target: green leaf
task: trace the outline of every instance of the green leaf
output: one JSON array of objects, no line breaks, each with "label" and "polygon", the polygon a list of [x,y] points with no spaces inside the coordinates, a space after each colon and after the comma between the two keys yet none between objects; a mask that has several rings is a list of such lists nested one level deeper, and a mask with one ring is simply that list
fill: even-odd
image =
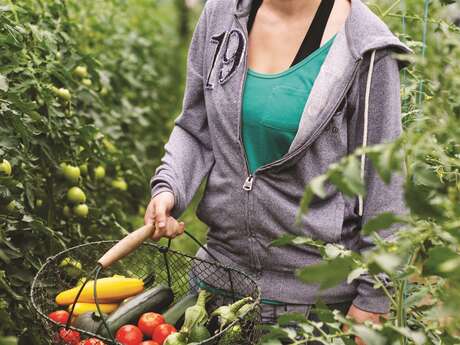
[{"label": "green leaf", "polygon": [[385,272],[389,274],[390,274],[394,273],[398,266],[400,265],[401,261],[400,257],[394,254],[388,253],[382,253],[374,256],[373,261]]},{"label": "green leaf", "polygon": [[278,247],[283,246],[285,246],[293,243],[293,240],[297,237],[294,235],[289,234],[285,234],[283,235],[277,239],[272,241],[270,244],[270,246]]},{"label": "green leaf", "polygon": [[460,257],[459,254],[453,251],[449,248],[443,246],[441,247],[437,247],[431,248],[428,252],[428,258],[424,263],[422,272],[423,276],[427,276],[436,275],[442,277],[449,278],[460,277],[460,264],[458,261]]},{"label": "green leaf", "polygon": [[358,278],[363,274],[367,273],[367,269],[362,267],[358,267],[351,271],[347,277],[347,283],[349,284],[354,280]]},{"label": "green leaf", "polygon": [[340,257],[329,261],[325,261],[298,269],[295,274],[305,283],[318,283],[322,289],[333,287],[344,281],[353,269],[353,261],[351,257]]},{"label": "green leaf", "polygon": [[285,326],[291,324],[292,322],[301,323],[305,323],[307,320],[304,314],[295,312],[290,312],[292,313],[285,313],[278,317],[277,322],[280,326]]},{"label": "green leaf", "polygon": [[385,337],[378,333],[374,330],[367,327],[363,325],[352,325],[352,330],[357,336],[361,338],[366,345],[385,345],[386,341]]},{"label": "green leaf", "polygon": [[401,219],[397,216],[390,212],[384,212],[369,220],[364,226],[362,230],[363,235],[368,235],[378,230],[385,229],[389,228],[392,225],[401,221]]}]

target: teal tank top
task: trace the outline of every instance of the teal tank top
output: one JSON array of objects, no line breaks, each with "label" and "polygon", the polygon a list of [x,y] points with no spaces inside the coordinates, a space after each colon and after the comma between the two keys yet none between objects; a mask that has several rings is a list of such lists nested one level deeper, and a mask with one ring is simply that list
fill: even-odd
[{"label": "teal tank top", "polygon": [[248,162],[250,173],[254,172],[257,168],[281,158],[288,150],[297,132],[302,113],[314,82],[336,35],[335,35],[324,44],[298,63],[279,73],[268,74],[260,73],[248,68],[243,94],[242,109],[242,132],[243,144]]}]

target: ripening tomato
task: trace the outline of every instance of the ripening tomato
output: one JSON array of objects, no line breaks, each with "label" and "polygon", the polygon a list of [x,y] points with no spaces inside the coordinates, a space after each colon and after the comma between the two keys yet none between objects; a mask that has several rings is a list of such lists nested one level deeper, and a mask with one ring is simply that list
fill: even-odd
[{"label": "ripening tomato", "polygon": [[143,339],[143,335],[140,329],[133,325],[128,325],[130,324],[120,327],[116,333],[116,340],[124,345],[140,345]]},{"label": "ripening tomato", "polygon": [[60,339],[67,345],[78,345],[80,341],[80,333],[76,331],[70,329],[66,330],[65,328],[61,328],[59,332]]},{"label": "ripening tomato", "polygon": [[145,336],[150,337],[152,337],[154,329],[159,325],[165,323],[164,317],[160,314],[152,312],[147,312],[149,313],[144,313],[140,318],[138,322],[138,326]]},{"label": "ripening tomato", "polygon": [[159,325],[155,328],[153,333],[152,340],[156,342],[161,345],[163,345],[164,342],[167,337],[171,334],[177,332],[177,331],[174,326],[173,326],[169,324],[165,323]]},{"label": "ripening tomato", "polygon": [[83,340],[78,344],[80,345],[105,345],[105,343],[103,341],[96,338],[88,338],[90,339]]},{"label": "ripening tomato", "polygon": [[67,322],[69,317],[69,313],[67,311],[63,310],[58,310],[49,314],[48,317],[54,321],[60,324],[64,324],[64,326]]},{"label": "ripening tomato", "polygon": [[159,345],[158,343],[152,340],[146,340],[148,341],[144,341],[139,345]]}]

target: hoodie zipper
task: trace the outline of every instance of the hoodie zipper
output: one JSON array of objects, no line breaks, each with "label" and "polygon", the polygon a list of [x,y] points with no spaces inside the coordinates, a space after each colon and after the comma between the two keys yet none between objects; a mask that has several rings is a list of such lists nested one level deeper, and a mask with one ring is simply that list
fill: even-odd
[{"label": "hoodie zipper", "polygon": [[248,34],[239,21],[238,17],[235,15],[236,20],[241,27],[245,35],[246,43],[245,52],[243,56],[243,76],[242,80],[240,84],[239,104],[238,117],[238,139],[244,160],[246,173],[246,178],[243,185],[243,189],[247,191],[251,191],[254,178],[254,175],[250,173],[250,170],[242,138],[242,125],[241,127],[242,119],[242,112],[243,92],[245,83],[247,76],[247,38]]}]

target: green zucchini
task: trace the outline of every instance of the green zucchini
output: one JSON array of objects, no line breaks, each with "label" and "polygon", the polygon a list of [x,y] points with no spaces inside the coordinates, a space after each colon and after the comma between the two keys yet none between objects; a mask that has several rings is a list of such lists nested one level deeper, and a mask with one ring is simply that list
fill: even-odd
[{"label": "green zucchini", "polygon": [[[120,306],[107,318],[106,323],[112,335],[123,325],[131,323],[137,324],[139,317],[144,313],[152,311],[155,312],[161,312],[171,304],[174,298],[172,290],[167,285],[160,284],[135,296],[127,301],[120,304]],[[108,337],[107,329],[106,329],[103,324],[98,327],[98,333],[103,336]]]},{"label": "green zucchini", "polygon": [[[163,314],[166,323],[174,325],[183,318],[185,313],[186,309],[196,304],[197,299],[197,295],[198,294],[195,293],[187,295],[172,306],[166,311]],[[178,329],[180,328],[175,327]]]}]

